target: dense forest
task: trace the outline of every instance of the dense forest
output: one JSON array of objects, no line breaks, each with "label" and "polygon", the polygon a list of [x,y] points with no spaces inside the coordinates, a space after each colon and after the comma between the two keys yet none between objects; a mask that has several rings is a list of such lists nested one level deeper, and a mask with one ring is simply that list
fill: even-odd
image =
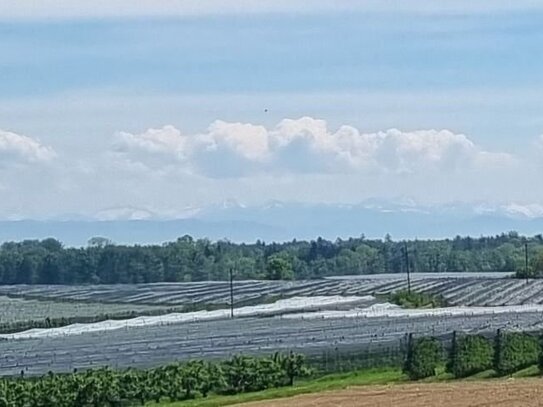
[{"label": "dense forest", "polygon": [[60,284],[178,282],[228,279],[230,268],[237,279],[309,279],[334,275],[389,273],[405,272],[407,263],[411,272],[467,272],[510,271],[525,272],[525,247],[528,251],[529,271],[534,274],[543,271],[543,236],[524,237],[513,231],[497,236],[476,238],[466,237],[438,240],[394,241],[388,236],[383,239],[368,239],[363,237],[332,241],[319,238],[312,241],[294,241],[282,243],[265,243],[237,244],[227,241],[196,240],[187,235],[163,245],[135,246],[116,245],[104,238],[91,238],[87,247],[79,248],[63,247],[62,243],[54,239],[8,242],[0,245],[0,284]]}]

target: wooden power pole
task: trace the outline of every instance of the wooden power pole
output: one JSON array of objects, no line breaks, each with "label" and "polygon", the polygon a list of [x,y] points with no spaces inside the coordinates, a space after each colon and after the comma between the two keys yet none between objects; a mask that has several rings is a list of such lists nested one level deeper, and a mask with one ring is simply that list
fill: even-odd
[{"label": "wooden power pole", "polygon": [[230,310],[231,318],[234,318],[234,295],[233,276],[233,269],[231,268],[229,269],[230,287]]},{"label": "wooden power pole", "polygon": [[409,259],[408,251],[407,247],[407,243],[408,242],[404,241],[404,258],[406,271],[407,277],[408,292],[410,295],[411,291],[411,280],[410,276]]},{"label": "wooden power pole", "polygon": [[525,256],[525,275],[526,283],[528,283],[529,274],[528,273],[528,243],[525,242],[524,246]]}]

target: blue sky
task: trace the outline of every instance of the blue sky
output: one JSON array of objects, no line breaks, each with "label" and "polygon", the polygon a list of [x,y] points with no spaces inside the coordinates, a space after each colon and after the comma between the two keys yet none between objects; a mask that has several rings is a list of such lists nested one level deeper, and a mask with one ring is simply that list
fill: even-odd
[{"label": "blue sky", "polygon": [[[403,196],[418,201],[443,202],[539,203],[543,194],[529,188],[539,176],[540,136],[543,132],[543,27],[543,7],[532,1],[474,4],[464,1],[435,3],[419,0],[408,2],[260,1],[143,1],[133,8],[124,1],[98,2],[92,7],[77,1],[19,2],[16,6],[0,0],[0,136],[0,158],[6,157],[0,169],[0,188],[12,197],[0,204],[0,217],[43,217],[65,213],[93,213],[112,206],[133,206],[173,215],[182,209],[231,198],[252,203],[272,199],[307,201],[331,201],[329,194],[323,194],[323,185],[330,185],[337,200],[354,202],[370,198],[396,199]],[[352,126],[358,133],[338,134],[342,125]],[[39,148],[50,149],[54,154],[38,154]],[[285,124],[284,119],[313,119]],[[242,128],[231,127],[232,122],[247,124]],[[326,121],[325,130],[318,126],[316,120]],[[396,128],[402,134],[385,133]]]},{"label": "blue sky", "polygon": [[63,92],[105,88],[133,91],[162,92],[235,92],[396,91],[442,90],[463,88],[540,87],[543,57],[540,52],[543,33],[540,27],[541,13],[462,16],[410,16],[389,14],[381,15],[339,12],[333,15],[292,15],[276,14],[190,17],[184,18],[119,19],[42,22],[3,22],[1,28],[3,61],[4,97],[37,96]]}]

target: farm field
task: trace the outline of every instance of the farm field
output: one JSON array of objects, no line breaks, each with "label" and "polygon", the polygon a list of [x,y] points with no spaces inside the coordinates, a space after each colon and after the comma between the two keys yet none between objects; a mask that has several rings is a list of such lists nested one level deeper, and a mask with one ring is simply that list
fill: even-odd
[{"label": "farm field", "polygon": [[151,312],[168,309],[168,307],[144,305],[132,304],[92,303],[63,302],[50,300],[37,300],[17,298],[11,298],[4,296],[0,296],[0,322],[6,323],[43,320],[47,318],[62,318],[91,317],[100,315],[130,313],[132,312],[141,313]]},{"label": "farm field", "polygon": [[[186,306],[224,305],[229,303],[229,282],[197,282],[195,283],[162,283],[148,284],[65,286],[0,286],[0,295],[30,299],[40,299],[85,302],[115,303],[141,305]],[[420,274],[413,276],[411,285],[413,290],[420,292],[426,292],[442,296],[452,305],[475,306],[493,306],[535,304],[543,304],[543,280],[539,279],[528,281],[510,278],[499,278],[495,273],[488,277],[471,275],[463,278],[457,274]],[[350,296],[383,295],[407,288],[407,283],[404,275],[387,275],[383,276],[363,276],[301,281],[235,281],[235,300],[237,305],[254,304],[268,302],[272,299],[300,296]]]},{"label": "farm field", "polygon": [[403,384],[356,387],[334,391],[296,396],[289,398],[240,404],[239,407],[285,407],[295,405],[299,407],[356,407],[398,406],[415,407],[425,406],[470,407],[474,406],[483,407],[499,406],[516,407],[535,407],[541,405],[541,395],[543,391],[543,382],[539,379],[521,379],[517,380],[493,380],[469,382]]},{"label": "farm field", "polygon": [[[446,317],[442,316],[398,317],[309,319],[273,318],[246,318],[175,324],[160,326],[145,326],[107,331],[42,338],[8,340],[0,341],[0,371],[5,375],[15,375],[23,371],[29,375],[37,375],[49,372],[71,372],[74,368],[83,369],[106,365],[117,368],[134,367],[153,367],[176,360],[203,359],[224,359],[236,354],[268,355],[276,351],[292,350],[316,357],[327,354],[331,364],[339,358],[370,354],[388,360],[397,360],[406,332],[422,335],[448,335],[455,330],[470,332],[492,332],[499,328],[514,330],[541,329],[541,312],[505,313],[469,316],[461,315]],[[362,360],[360,367],[364,367],[367,361]]]},{"label": "farm field", "polygon": [[321,360],[330,369],[329,362],[344,359],[347,354],[362,355],[353,367],[364,368],[372,364],[363,355],[371,355],[396,364],[406,334],[440,336],[446,341],[453,331],[493,333],[498,329],[513,330],[538,330],[543,328],[543,281],[502,278],[498,275],[461,277],[457,275],[414,275],[412,279],[412,289],[441,295],[456,307],[439,309],[402,310],[379,302],[378,296],[406,288],[405,277],[398,275],[371,276],[303,281],[235,281],[236,318],[232,321],[229,314],[229,286],[227,282],[173,283],[97,286],[0,286],[0,294],[8,306],[3,308],[3,321],[33,318],[59,318],[65,315],[89,315],[127,311],[144,311],[174,307],[201,308],[212,306],[223,309],[207,311],[197,311],[89,324],[76,324],[60,328],[36,329],[14,334],[0,335],[0,375],[40,375],[49,371],[61,372],[105,366],[117,368],[158,366],[175,360],[184,361],[191,359],[224,359],[237,354],[261,355],[293,350]]}]

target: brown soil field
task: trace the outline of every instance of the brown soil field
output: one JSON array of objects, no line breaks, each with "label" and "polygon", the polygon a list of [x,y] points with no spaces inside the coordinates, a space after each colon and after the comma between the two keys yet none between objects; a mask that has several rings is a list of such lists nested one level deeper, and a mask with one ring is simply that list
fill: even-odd
[{"label": "brown soil field", "polygon": [[528,407],[543,406],[543,379],[510,379],[508,380],[492,380],[468,382],[431,383],[352,387],[344,390],[332,391],[297,396],[288,398],[257,402],[243,404],[243,407],[364,407],[425,407],[429,406],[448,407]]}]

